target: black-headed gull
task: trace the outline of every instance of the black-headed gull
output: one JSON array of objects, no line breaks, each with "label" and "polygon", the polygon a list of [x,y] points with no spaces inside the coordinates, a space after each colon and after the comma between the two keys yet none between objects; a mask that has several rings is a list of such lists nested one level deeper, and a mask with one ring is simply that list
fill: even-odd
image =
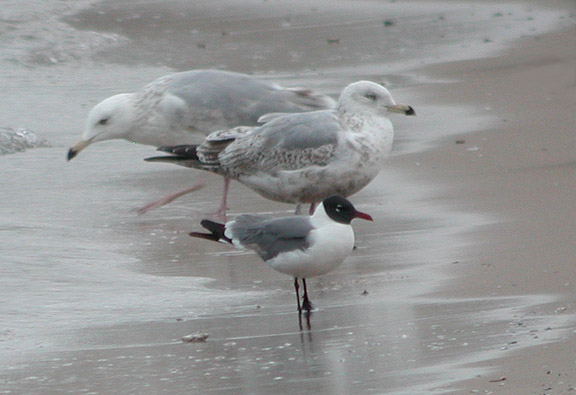
[{"label": "black-headed gull", "polygon": [[[258,125],[258,119],[265,114],[303,112],[328,108],[332,108],[336,103],[333,99],[306,89],[286,88],[239,73],[216,70],[193,70],[166,75],[155,80],[136,92],[119,94],[108,98],[94,106],[89,113],[81,140],[69,149],[67,157],[70,161],[89,145],[102,141],[116,139],[123,139],[131,142],[158,147],[170,145],[200,143],[211,132],[243,125],[248,126]],[[142,209],[144,211],[166,203],[183,193],[177,193]],[[226,182],[222,205],[225,206],[226,194],[229,187]]]},{"label": "black-headed gull", "polygon": [[[246,214],[238,216],[232,221],[223,224],[203,219],[201,225],[211,233],[191,232],[190,236],[216,241],[228,242],[241,249],[252,249],[270,266],[275,270],[293,277],[297,300],[298,311],[310,311],[312,307],[307,292],[306,279],[323,275],[337,268],[353,250],[355,240],[351,222],[355,217],[372,221],[372,216],[357,210],[345,197],[333,196],[324,200],[311,217],[293,216],[270,219],[269,216]],[[300,304],[298,279],[302,279],[303,291],[303,298]]]},{"label": "black-headed gull", "polygon": [[311,203],[311,214],[316,204],[329,196],[336,195],[347,197],[359,191],[371,182],[382,168],[392,146],[394,135],[393,125],[387,116],[391,113],[416,115],[411,106],[397,103],[385,87],[370,81],[359,81],[349,85],[342,91],[335,109],[293,114],[268,116],[268,122],[257,128],[242,127],[215,132],[209,135],[201,145],[183,145],[158,149],[175,155],[149,158],[145,160],[175,163],[183,166],[210,171],[240,182],[270,200],[294,204]]}]

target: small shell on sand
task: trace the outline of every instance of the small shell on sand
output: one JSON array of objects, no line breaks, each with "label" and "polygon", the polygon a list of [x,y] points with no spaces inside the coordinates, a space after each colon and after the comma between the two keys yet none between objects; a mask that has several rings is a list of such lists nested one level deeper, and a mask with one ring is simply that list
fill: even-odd
[{"label": "small shell on sand", "polygon": [[198,333],[196,334],[192,334],[182,337],[182,341],[185,343],[202,343],[206,342],[206,341],[209,336],[210,335],[202,333]]}]

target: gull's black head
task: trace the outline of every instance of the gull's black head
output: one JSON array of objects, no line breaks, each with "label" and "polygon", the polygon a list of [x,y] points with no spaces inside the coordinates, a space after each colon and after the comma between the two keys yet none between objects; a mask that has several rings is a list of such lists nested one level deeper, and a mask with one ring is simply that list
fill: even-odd
[{"label": "gull's black head", "polygon": [[350,224],[353,219],[359,218],[371,221],[373,220],[371,216],[355,209],[351,202],[340,196],[335,195],[324,200],[323,202],[324,210],[330,218],[336,222],[346,224]]}]

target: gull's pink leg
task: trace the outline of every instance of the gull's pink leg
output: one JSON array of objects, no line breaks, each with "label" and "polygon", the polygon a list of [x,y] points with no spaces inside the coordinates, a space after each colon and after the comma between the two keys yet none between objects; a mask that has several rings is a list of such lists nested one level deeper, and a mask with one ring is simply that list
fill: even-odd
[{"label": "gull's pink leg", "polygon": [[229,178],[224,178],[224,183],[223,194],[220,206],[216,212],[214,214],[217,218],[223,221],[226,221],[226,214],[228,209],[227,204],[227,200],[229,189],[229,188],[231,181]]},{"label": "gull's pink leg", "polygon": [[164,197],[156,201],[150,203],[138,209],[137,210],[138,214],[142,215],[152,210],[165,205],[173,201],[186,194],[193,192],[202,188],[205,186],[204,180],[200,180],[191,187],[186,189]]}]

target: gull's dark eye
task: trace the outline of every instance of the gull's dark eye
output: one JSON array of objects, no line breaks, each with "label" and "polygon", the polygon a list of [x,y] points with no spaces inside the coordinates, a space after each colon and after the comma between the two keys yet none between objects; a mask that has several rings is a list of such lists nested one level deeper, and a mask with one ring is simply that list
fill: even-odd
[{"label": "gull's dark eye", "polygon": [[98,122],[99,125],[106,125],[109,119],[110,118],[102,118],[104,119],[100,119]]},{"label": "gull's dark eye", "polygon": [[369,94],[365,95],[365,97],[372,101],[376,101],[377,100],[377,96],[374,94]]},{"label": "gull's dark eye", "polygon": [[338,212],[342,211],[342,208],[344,208],[340,205],[338,205],[335,209],[336,212]]}]

